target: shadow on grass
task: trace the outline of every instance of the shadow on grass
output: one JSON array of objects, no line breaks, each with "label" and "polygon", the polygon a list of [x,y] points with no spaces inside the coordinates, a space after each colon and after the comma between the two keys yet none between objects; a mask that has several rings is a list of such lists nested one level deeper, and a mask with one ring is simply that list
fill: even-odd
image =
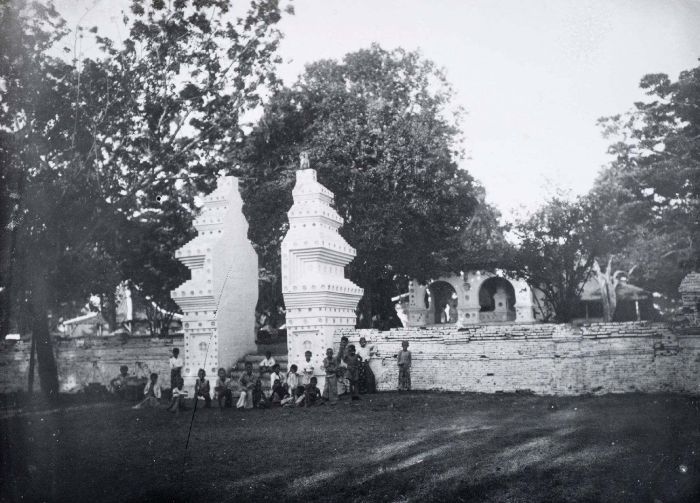
[{"label": "shadow on grass", "polygon": [[633,395],[595,398],[587,397],[559,399],[511,395],[465,395],[423,394],[409,395],[381,394],[357,404],[344,403],[336,407],[242,412],[207,410],[196,413],[190,451],[182,450],[189,423],[188,414],[176,418],[161,411],[133,411],[117,407],[92,413],[76,411],[44,418],[17,418],[3,423],[3,448],[12,454],[1,458],[5,495],[37,499],[73,501],[191,501],[205,498],[211,501],[484,501],[650,501],[698,501],[700,465],[696,462],[700,436],[697,404],[689,397]]}]

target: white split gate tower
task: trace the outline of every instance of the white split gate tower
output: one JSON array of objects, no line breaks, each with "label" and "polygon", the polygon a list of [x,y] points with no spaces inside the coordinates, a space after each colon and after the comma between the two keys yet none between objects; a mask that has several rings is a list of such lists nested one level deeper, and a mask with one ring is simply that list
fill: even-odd
[{"label": "white split gate tower", "polygon": [[241,210],[242,204],[237,177],[227,176],[219,179],[215,190],[204,198],[202,209],[194,224],[198,234],[194,239],[176,251],[176,258],[191,270],[191,279],[171,292],[171,296],[183,311],[184,347],[180,350],[184,361],[183,376],[187,389],[194,385],[199,368],[203,368],[212,379],[219,367],[230,368],[245,355],[255,351],[255,310],[258,298],[258,257],[247,236],[248,224]]},{"label": "white split gate tower", "polygon": [[[289,230],[282,243],[282,284],[286,310],[288,357],[290,363],[302,364],[305,360],[305,351],[311,351],[313,365],[321,387],[324,380],[321,366],[327,348],[338,349],[334,334],[337,329],[355,326],[357,305],[364,291],[346,278],[344,268],[356,256],[356,251],[337,233],[344,221],[332,206],[333,194],[317,181],[316,170],[307,168],[296,172],[296,182],[293,192],[293,205],[288,214]],[[309,163],[302,161],[302,169]]]}]

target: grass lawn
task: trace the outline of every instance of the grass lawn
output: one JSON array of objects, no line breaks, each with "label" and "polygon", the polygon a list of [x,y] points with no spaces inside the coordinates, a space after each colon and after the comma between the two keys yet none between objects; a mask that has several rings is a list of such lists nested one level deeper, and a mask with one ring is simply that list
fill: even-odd
[{"label": "grass lawn", "polygon": [[408,394],[386,393],[363,397],[363,401],[308,409],[238,410],[197,409],[188,450],[184,450],[192,414],[173,415],[162,410],[132,410],[122,403],[97,404],[43,413],[22,414],[0,420],[1,436],[0,501],[324,501],[421,501],[516,502],[544,501],[663,502],[700,502],[700,398],[675,395],[619,395],[561,398],[516,395],[414,393]]}]

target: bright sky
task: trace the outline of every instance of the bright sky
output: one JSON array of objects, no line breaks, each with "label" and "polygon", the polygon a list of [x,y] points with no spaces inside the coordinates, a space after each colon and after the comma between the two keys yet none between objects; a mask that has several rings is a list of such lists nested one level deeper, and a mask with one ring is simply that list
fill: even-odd
[{"label": "bright sky", "polygon": [[[279,72],[290,85],[303,70],[304,64],[323,58],[336,58],[376,42],[385,48],[421,49],[423,55],[444,68],[457,93],[456,102],[467,110],[463,126],[468,157],[462,165],[486,186],[487,198],[508,217],[520,208],[531,211],[556,190],[570,190],[572,194],[586,193],[606,157],[606,143],[595,123],[599,117],[625,112],[642,96],[637,86],[643,74],[663,72],[675,79],[680,71],[700,64],[700,0],[340,0],[293,0],[296,16],[286,17],[279,25],[285,36],[280,49],[285,61]],[[116,3],[105,0],[57,0],[57,8],[73,26],[81,17],[84,27],[98,25],[103,33],[119,39],[118,29],[125,33]]]}]

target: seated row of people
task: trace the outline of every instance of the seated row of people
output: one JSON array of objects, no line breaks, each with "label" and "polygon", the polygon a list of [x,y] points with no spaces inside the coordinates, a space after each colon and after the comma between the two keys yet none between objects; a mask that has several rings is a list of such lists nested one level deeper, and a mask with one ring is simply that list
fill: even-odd
[{"label": "seated row of people", "polygon": [[[275,404],[286,406],[310,406],[321,402],[321,398],[333,405],[338,401],[338,379],[347,381],[352,400],[358,400],[360,392],[374,392],[374,377],[368,363],[373,353],[372,348],[368,347],[364,337],[360,339],[360,347],[356,349],[354,345],[348,344],[348,338],[342,336],[338,355],[334,357],[333,349],[328,347],[323,364],[326,380],[323,393],[318,389],[310,350],[305,352],[305,360],[300,373],[297,364],[292,365],[285,377],[269,351],[259,365],[260,375],[253,374],[253,364],[246,361],[244,373],[238,379],[234,379],[234,368],[228,374],[224,368],[218,369],[214,392],[214,397],[220,408],[233,407],[233,391],[241,391],[236,407],[246,409],[257,407],[268,407]],[[172,391],[172,400],[167,409],[173,412],[183,411],[187,394],[183,389],[184,381],[181,375],[182,363],[178,350],[174,347],[173,356],[170,360]],[[204,369],[199,369],[193,396],[195,400],[202,398],[208,409],[212,403],[211,386]],[[157,382],[158,374],[151,374],[151,378],[144,390],[145,398],[133,408],[156,405],[161,396],[161,390]],[[122,366],[120,376],[112,380],[112,386],[117,390],[125,376],[127,368]],[[269,373],[270,392],[267,396],[263,391],[262,380],[266,378]]]}]

